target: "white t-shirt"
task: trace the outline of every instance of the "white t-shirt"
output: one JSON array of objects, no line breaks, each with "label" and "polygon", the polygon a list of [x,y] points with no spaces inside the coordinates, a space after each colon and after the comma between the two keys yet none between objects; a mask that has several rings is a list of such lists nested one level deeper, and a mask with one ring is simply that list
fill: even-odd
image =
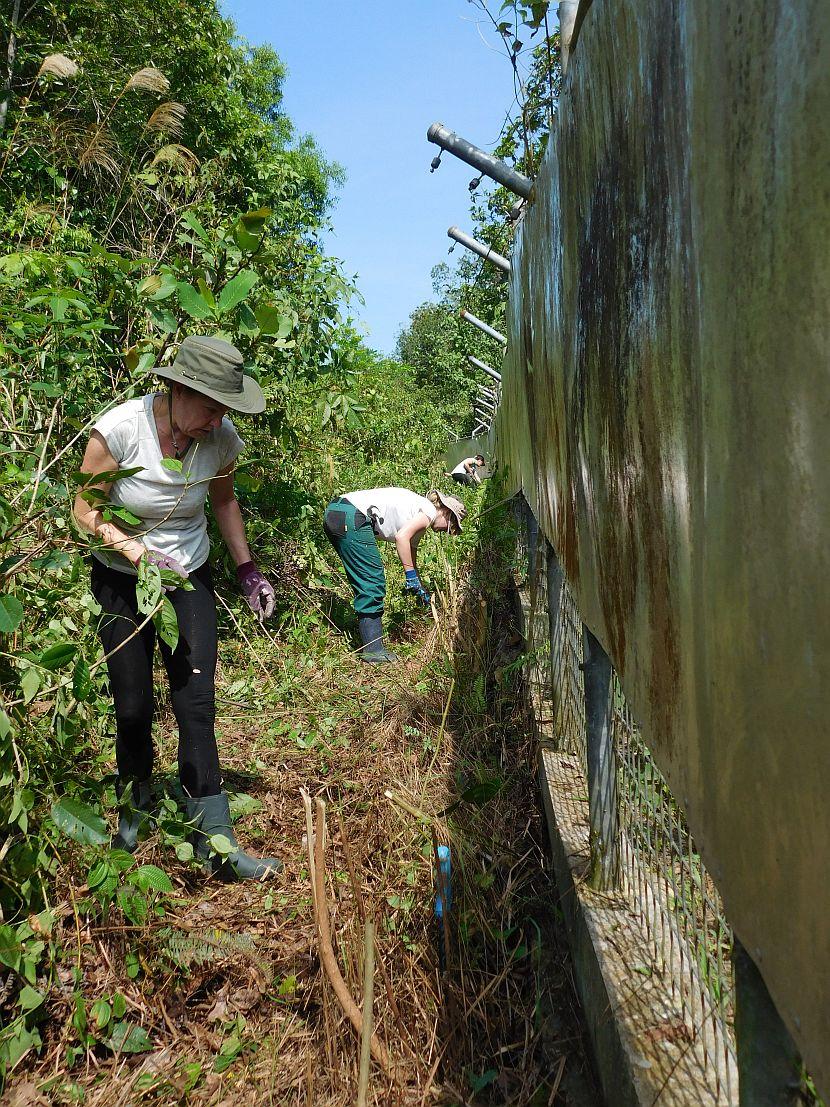
[{"label": "white t-shirt", "polygon": [[[196,570],[207,561],[210,549],[204,507],[210,480],[238,457],[245,445],[227,416],[220,425],[201,441],[192,441],[181,461],[181,472],[165,468],[152,408],[153,394],[125,402],[103,415],[93,426],[103,437],[120,470],[142,466],[142,471],[114,482],[110,491],[110,504],[127,509],[142,520],[141,525],[131,525],[118,518],[113,519],[116,525],[148,547],[174,558],[188,571]],[[100,548],[92,552],[100,561],[116,570],[135,575],[137,571],[126,558],[114,551]]]},{"label": "white t-shirt", "polygon": [[462,474],[468,473],[465,467],[468,462],[470,463],[474,473],[478,469],[480,463],[471,458],[463,460],[451,470],[451,475]]},{"label": "white t-shirt", "polygon": [[373,514],[376,521],[376,535],[386,541],[393,541],[399,530],[414,518],[419,512],[423,512],[432,523],[438,513],[436,507],[425,497],[403,488],[395,487],[386,487],[359,491],[344,494],[343,498],[352,504],[366,515]]}]

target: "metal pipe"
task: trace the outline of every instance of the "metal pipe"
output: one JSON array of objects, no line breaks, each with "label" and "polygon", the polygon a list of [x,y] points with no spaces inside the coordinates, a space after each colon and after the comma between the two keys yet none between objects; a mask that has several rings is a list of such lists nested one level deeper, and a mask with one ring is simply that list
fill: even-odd
[{"label": "metal pipe", "polygon": [[497,410],[497,405],[491,402],[485,398],[479,395],[476,399],[476,403],[477,403],[487,409],[493,411]]},{"label": "metal pipe", "polygon": [[617,790],[616,756],[613,741],[611,691],[612,665],[600,642],[583,623],[583,667],[588,788],[589,794],[589,836],[591,867],[589,885],[599,891],[608,891],[618,886],[620,870],[619,808]]},{"label": "metal pipe", "polygon": [[564,76],[567,70],[571,51],[571,45],[576,18],[580,0],[562,0],[558,6],[558,14],[560,41],[560,58],[562,75]]},{"label": "metal pipe", "polygon": [[[560,669],[563,647],[562,635],[563,629],[560,622],[562,592],[564,573],[553,546],[546,540],[546,569],[547,579],[546,583],[550,650],[548,689],[553,709],[552,716],[557,719],[562,701],[562,690],[560,686]],[[558,745],[559,738],[555,727],[554,737]]]},{"label": "metal pipe", "polygon": [[489,336],[505,346],[507,345],[507,339],[502,333],[483,321],[472,313],[462,308],[460,311],[461,318],[475,326]]},{"label": "metal pipe", "polygon": [[491,248],[468,235],[456,226],[451,226],[447,232],[448,236],[454,240],[486,260],[491,262],[505,272],[510,274],[511,264],[509,260]]},{"label": "metal pipe", "polygon": [[428,141],[437,145],[491,178],[511,191],[527,200],[530,196],[534,184],[531,180],[509,167],[503,162],[482,150],[448,129],[443,124],[436,122],[431,125],[426,133]]},{"label": "metal pipe", "polygon": [[476,410],[474,413],[475,417],[481,421],[485,426],[488,432],[492,424],[492,418],[486,413]]},{"label": "metal pipe", "polygon": [[468,355],[468,361],[476,367],[480,369],[493,379],[500,382],[501,380],[501,374],[488,365],[472,355]]},{"label": "metal pipe", "polygon": [[475,438],[479,436],[483,431],[489,431],[489,427],[485,426],[486,425],[480,422],[474,429],[471,433],[471,438]]}]

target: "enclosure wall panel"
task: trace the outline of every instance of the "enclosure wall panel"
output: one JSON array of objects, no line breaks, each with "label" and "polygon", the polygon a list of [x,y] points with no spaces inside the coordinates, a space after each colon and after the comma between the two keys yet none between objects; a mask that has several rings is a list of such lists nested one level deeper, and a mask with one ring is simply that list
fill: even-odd
[{"label": "enclosure wall panel", "polygon": [[587,624],[609,652],[638,719],[722,893],[730,920],[754,959],[823,1092],[830,1095],[830,602],[830,325],[830,4],[825,0],[639,0],[635,5],[594,0],[582,24],[563,90],[555,131],[513,254],[508,346],[495,431],[496,451],[557,551]]}]

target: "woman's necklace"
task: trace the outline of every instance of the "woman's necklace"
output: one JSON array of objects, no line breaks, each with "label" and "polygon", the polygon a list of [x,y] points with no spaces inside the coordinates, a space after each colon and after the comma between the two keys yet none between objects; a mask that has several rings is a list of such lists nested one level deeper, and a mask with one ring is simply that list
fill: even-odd
[{"label": "woman's necklace", "polygon": [[168,392],[168,409],[170,428],[170,436],[176,460],[180,460],[183,457],[190,445],[190,438],[184,448],[180,447],[175,436],[173,416],[173,399],[172,390]]}]

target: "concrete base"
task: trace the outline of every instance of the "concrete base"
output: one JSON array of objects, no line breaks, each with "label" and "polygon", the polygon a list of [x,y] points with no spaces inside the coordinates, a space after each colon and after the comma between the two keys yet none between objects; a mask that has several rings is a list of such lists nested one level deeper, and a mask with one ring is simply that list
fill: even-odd
[{"label": "concrete base", "polygon": [[[725,1055],[713,1071],[711,1041],[707,1027],[693,1024],[687,1003],[685,1016],[680,998],[700,994],[694,966],[676,957],[662,961],[646,926],[647,916],[655,933],[666,924],[656,899],[660,891],[654,883],[638,901],[624,892],[602,895],[586,886],[589,865],[588,799],[586,778],[576,756],[556,750],[550,742],[550,705],[540,699],[537,689],[545,685],[536,672],[527,681],[538,742],[538,780],[549,831],[556,888],[565,919],[574,963],[575,980],[588,1028],[598,1076],[608,1107],[726,1107],[738,1103],[738,1081],[734,1062]],[[527,598],[522,597],[523,616],[532,619]],[[709,1045],[709,1064],[704,1058],[704,1041]],[[678,934],[671,947],[678,950],[681,940]]]}]

